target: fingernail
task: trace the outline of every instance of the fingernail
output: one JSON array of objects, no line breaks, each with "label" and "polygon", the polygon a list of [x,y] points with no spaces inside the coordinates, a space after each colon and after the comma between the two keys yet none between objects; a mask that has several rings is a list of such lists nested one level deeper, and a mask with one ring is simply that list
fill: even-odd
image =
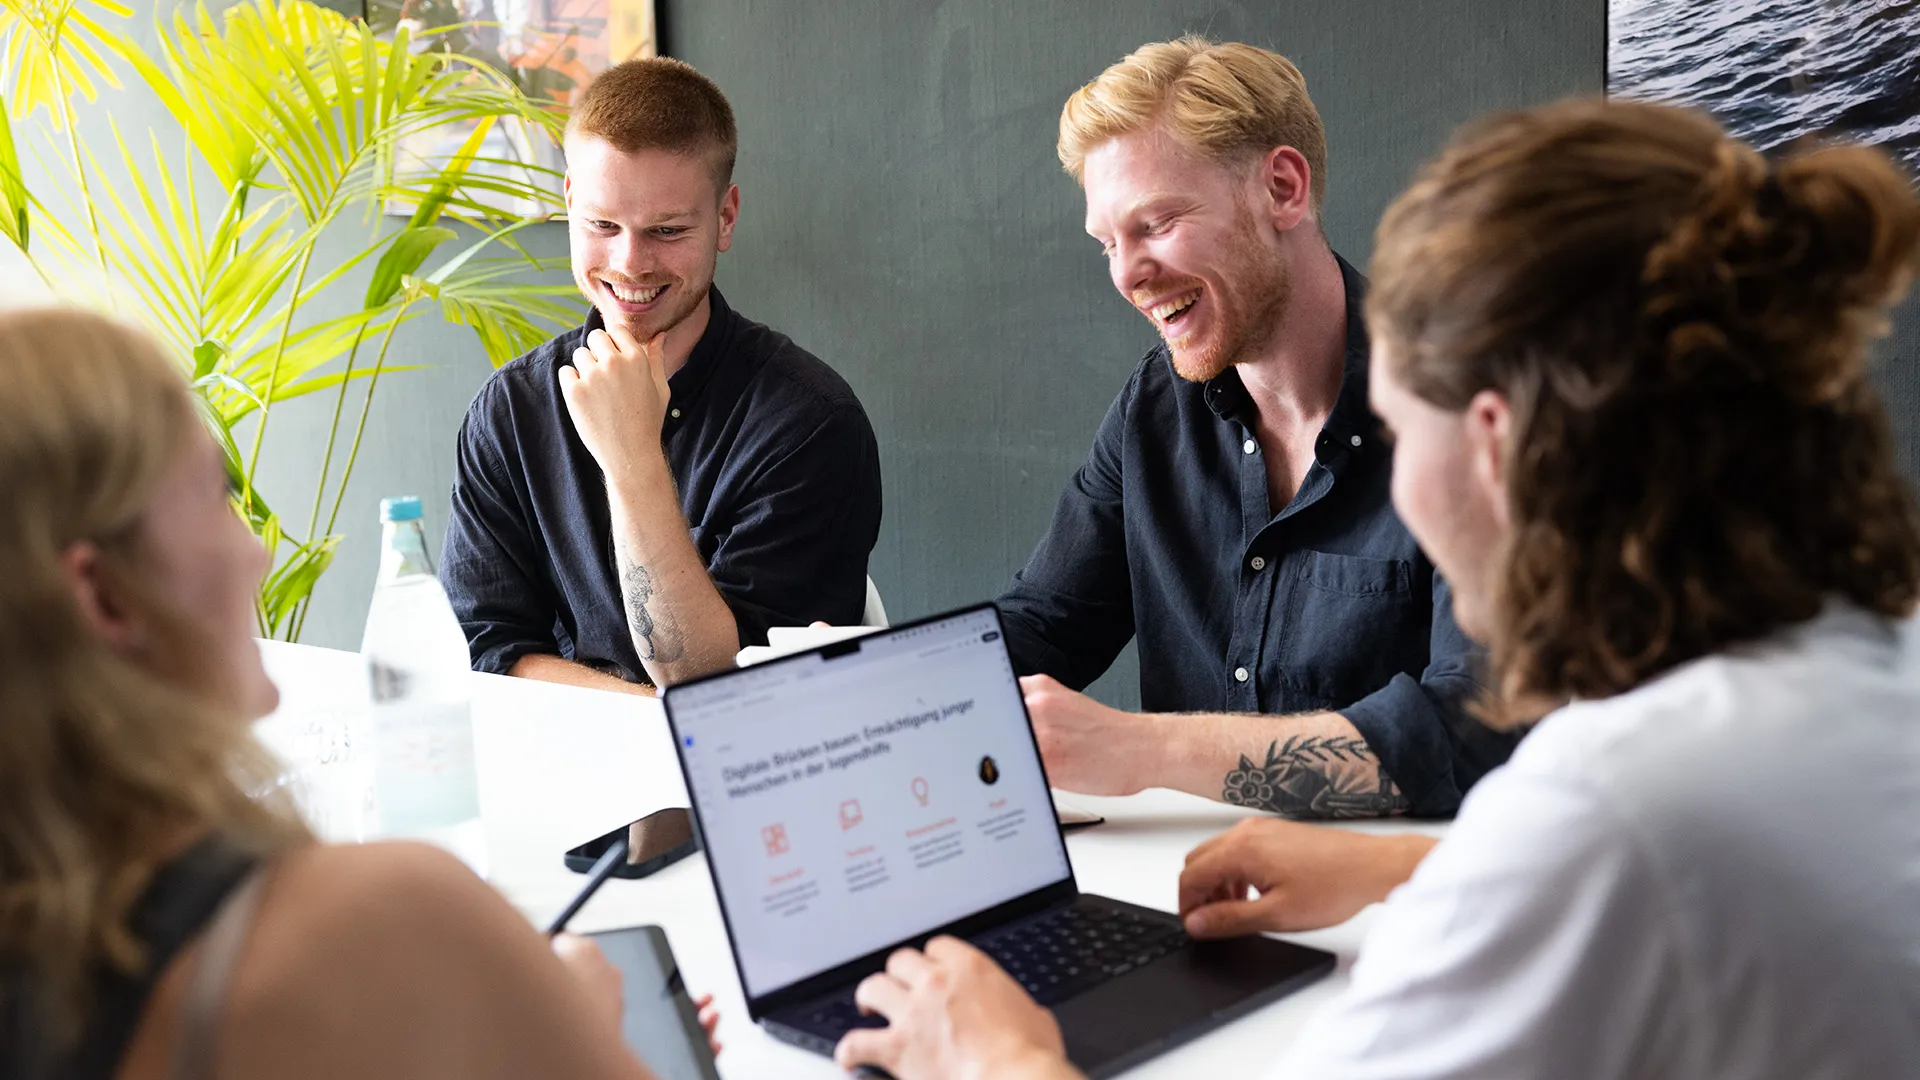
[{"label": "fingernail", "polygon": [[1185,926],[1187,933],[1191,936],[1199,936],[1205,932],[1207,920],[1198,912],[1188,914],[1185,920]]}]

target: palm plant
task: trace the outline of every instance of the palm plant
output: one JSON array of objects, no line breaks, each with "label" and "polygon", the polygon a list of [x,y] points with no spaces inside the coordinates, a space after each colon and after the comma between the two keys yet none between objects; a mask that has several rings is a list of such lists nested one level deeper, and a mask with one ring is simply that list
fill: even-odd
[{"label": "palm plant", "polygon": [[[0,204],[0,231],[53,292],[113,309],[146,325],[178,355],[227,459],[235,505],[274,556],[256,606],[261,636],[298,639],[315,586],[343,538],[335,529],[378,381],[405,368],[385,362],[397,329],[427,310],[472,328],[496,366],[578,320],[577,296],[570,287],[530,283],[527,276],[557,268],[521,247],[513,233],[559,209],[549,170],[486,153],[488,138],[508,126],[552,139],[565,124],[554,104],[527,98],[503,75],[473,60],[415,48],[404,27],[384,41],[363,24],[303,0],[253,0],[213,18],[202,1],[158,24],[158,46],[150,54],[107,24],[132,14],[116,0],[0,0]],[[270,506],[254,483],[270,412],[278,403],[317,392],[333,395],[332,419],[303,533]],[[165,108],[185,137],[173,151],[152,134],[138,150],[113,123],[115,170],[110,173],[75,131],[78,108],[101,108],[101,86],[120,89],[116,60]],[[52,152],[39,161],[67,203],[61,215],[27,188],[12,125],[42,110]],[[357,211],[367,239],[358,251],[331,267],[314,264],[321,235],[349,227]],[[469,134],[445,161],[410,156],[409,140],[448,129]],[[347,314],[318,316],[341,308],[347,274],[371,261],[368,285]],[[478,229],[480,238],[426,269],[436,252],[459,237],[451,222]],[[381,213],[397,205],[413,212],[397,229]],[[348,425],[350,385],[361,390],[357,421]],[[542,212],[514,219],[506,208],[530,204]]]}]

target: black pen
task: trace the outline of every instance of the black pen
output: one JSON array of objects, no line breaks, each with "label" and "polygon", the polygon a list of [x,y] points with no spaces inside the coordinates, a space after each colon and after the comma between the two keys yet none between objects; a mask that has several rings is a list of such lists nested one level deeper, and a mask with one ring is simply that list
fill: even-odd
[{"label": "black pen", "polygon": [[621,863],[625,861],[629,850],[629,841],[627,835],[622,835],[608,848],[594,865],[589,873],[587,882],[581,891],[561,912],[553,921],[546,933],[551,936],[563,931],[570,920],[588,901]]}]

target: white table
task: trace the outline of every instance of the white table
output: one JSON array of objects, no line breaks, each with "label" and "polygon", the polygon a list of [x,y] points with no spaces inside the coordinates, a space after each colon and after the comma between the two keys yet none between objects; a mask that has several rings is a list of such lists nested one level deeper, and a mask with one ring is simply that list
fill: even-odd
[{"label": "white table", "polygon": [[[687,805],[684,786],[661,707],[650,699],[476,673],[473,690],[476,753],[492,883],[536,925],[549,920],[577,891],[584,879],[562,867],[562,851],[662,807]],[[582,932],[653,923],[665,928],[691,989],[715,993],[723,1014],[721,1070],[727,1078],[843,1076],[833,1063],[774,1040],[749,1022],[703,857],[696,855],[643,880],[612,879],[572,922]],[[1063,796],[1063,800],[1104,815],[1107,823],[1069,835],[1069,852],[1081,889],[1165,910],[1175,909],[1177,876],[1187,851],[1248,813],[1187,794],[1157,789],[1124,799]],[[1370,909],[1342,926],[1288,938],[1338,953],[1342,963],[1335,975],[1126,1074],[1140,1078],[1240,1075],[1275,1058],[1297,1029],[1346,982],[1346,971],[1372,913]],[[276,750],[289,745],[286,733],[306,716],[358,707],[365,680],[358,654],[263,641],[265,667],[282,690],[281,710],[260,723],[260,734]],[[1370,822],[1347,826],[1364,831],[1441,833],[1445,826],[1431,823]]]}]

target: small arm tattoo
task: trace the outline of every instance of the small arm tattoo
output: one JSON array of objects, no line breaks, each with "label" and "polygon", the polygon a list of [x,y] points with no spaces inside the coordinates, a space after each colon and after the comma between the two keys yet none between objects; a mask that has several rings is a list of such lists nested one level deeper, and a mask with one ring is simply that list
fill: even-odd
[{"label": "small arm tattoo", "polygon": [[1410,805],[1363,739],[1337,736],[1296,736],[1271,743],[1261,764],[1242,754],[1236,767],[1225,776],[1222,800],[1231,804],[1259,808],[1291,818],[1322,819],[1377,817],[1406,812]]},{"label": "small arm tattoo", "polygon": [[620,578],[629,626],[638,651],[643,660],[661,663],[676,662],[684,656],[685,643],[669,599],[659,593],[647,568],[622,558]]}]

